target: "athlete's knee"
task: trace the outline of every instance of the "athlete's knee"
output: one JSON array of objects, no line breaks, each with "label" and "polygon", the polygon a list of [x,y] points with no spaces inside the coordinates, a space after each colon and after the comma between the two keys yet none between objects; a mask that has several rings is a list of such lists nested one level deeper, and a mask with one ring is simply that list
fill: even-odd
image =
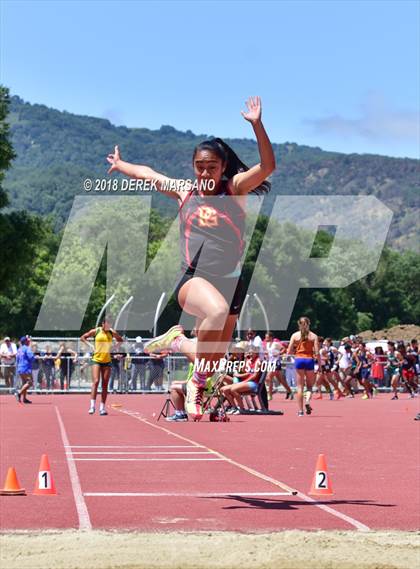
[{"label": "athlete's knee", "polygon": [[229,314],[229,305],[225,302],[220,302],[213,306],[209,313],[207,317],[212,323],[217,324],[221,328],[223,327]]}]

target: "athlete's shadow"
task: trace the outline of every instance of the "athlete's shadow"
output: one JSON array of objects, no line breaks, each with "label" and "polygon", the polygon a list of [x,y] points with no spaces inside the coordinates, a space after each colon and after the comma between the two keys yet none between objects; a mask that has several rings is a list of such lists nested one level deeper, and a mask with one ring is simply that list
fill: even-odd
[{"label": "athlete's shadow", "polygon": [[269,510],[296,510],[303,506],[330,505],[328,506],[344,505],[348,504],[386,508],[397,506],[394,504],[383,504],[377,503],[371,500],[328,500],[312,502],[307,502],[303,500],[297,500],[294,498],[290,500],[284,499],[253,498],[234,495],[235,494],[215,498],[211,497],[210,499],[234,500],[242,504],[227,506],[222,508],[231,510],[236,509],[244,509],[253,508]]}]

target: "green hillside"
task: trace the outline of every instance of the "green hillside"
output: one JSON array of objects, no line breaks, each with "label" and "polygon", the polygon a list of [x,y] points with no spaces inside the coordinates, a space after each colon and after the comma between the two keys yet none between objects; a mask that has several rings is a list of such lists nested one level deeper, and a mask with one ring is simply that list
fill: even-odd
[{"label": "green hillside", "polygon": [[[108,120],[62,112],[40,105],[28,104],[15,95],[11,100],[10,113],[8,119],[13,147],[17,156],[7,174],[4,186],[9,195],[11,207],[45,215],[52,214],[58,228],[62,226],[68,215],[74,196],[83,193],[82,183],[85,178],[105,178],[107,168],[105,156],[118,144],[125,160],[146,164],[170,176],[192,178],[191,157],[194,146],[208,135],[218,135],[214,133],[195,135],[190,131],[181,132],[168,125],[154,131],[142,128],[114,127]],[[327,195],[350,194],[373,194],[393,210],[394,216],[387,244],[396,249],[415,249],[418,226],[418,203],[420,172],[419,162],[415,160],[386,157],[374,155],[340,154],[287,142],[274,145],[278,166],[272,180],[274,194],[322,194]],[[254,164],[258,159],[256,142],[248,139],[227,139],[245,163]],[[155,207],[167,210],[176,205],[165,197],[154,193],[153,198]]]}]

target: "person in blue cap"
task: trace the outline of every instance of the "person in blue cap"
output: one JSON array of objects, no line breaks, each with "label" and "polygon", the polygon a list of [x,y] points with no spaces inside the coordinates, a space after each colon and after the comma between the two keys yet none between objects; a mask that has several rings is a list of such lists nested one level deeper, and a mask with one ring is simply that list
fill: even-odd
[{"label": "person in blue cap", "polygon": [[27,391],[33,385],[32,372],[32,368],[35,357],[30,347],[30,337],[26,335],[20,338],[20,346],[17,352],[16,361],[17,372],[21,378],[22,386],[20,390],[16,389],[14,395],[19,403],[22,402],[26,404],[31,404],[32,402],[27,397]]}]

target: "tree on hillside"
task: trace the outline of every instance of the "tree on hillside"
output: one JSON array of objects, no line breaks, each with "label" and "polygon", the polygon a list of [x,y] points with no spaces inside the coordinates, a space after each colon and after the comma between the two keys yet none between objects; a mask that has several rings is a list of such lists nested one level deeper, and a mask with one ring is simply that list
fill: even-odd
[{"label": "tree on hillside", "polygon": [[[9,334],[19,334],[29,330],[34,319],[35,307],[40,304],[40,296],[43,292],[43,283],[48,277],[48,268],[56,242],[56,238],[52,232],[51,225],[48,220],[33,216],[24,211],[14,211],[6,213],[0,211],[0,330]],[[8,197],[2,185],[6,171],[9,169],[15,156],[9,137],[9,128],[6,119],[10,102],[8,89],[0,85],[0,210],[4,209],[8,204]],[[48,258],[42,263],[44,257]]]},{"label": "tree on hillside", "polygon": [[15,157],[12,146],[9,140],[9,125],[5,120],[7,115],[10,102],[9,92],[8,89],[0,85],[0,209],[4,208],[8,203],[7,195],[3,187],[3,181],[6,171],[10,166],[11,162]]}]

